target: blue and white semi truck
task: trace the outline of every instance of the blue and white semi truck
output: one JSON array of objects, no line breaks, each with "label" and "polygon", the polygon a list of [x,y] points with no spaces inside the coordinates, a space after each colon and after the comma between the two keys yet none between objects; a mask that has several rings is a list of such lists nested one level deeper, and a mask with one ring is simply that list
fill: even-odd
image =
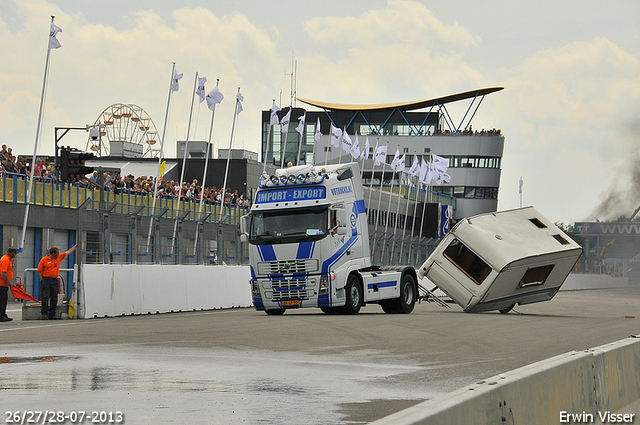
[{"label": "blue and white semi truck", "polygon": [[241,219],[241,239],[249,242],[252,298],[255,308],[271,315],[283,314],[286,310],[307,307],[319,307],[326,313],[339,312],[356,315],[364,304],[378,303],[386,313],[411,313],[419,294],[416,271],[410,266],[383,269],[371,264],[368,227],[363,188],[358,163],[321,166],[304,165],[280,169],[272,176],[262,176],[250,213]]}]

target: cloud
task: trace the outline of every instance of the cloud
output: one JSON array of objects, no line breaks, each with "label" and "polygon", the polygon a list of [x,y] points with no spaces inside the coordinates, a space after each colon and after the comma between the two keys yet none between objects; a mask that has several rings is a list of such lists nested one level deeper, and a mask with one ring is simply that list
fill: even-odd
[{"label": "cloud", "polygon": [[[557,49],[548,49],[535,53],[516,68],[504,71],[506,92],[495,100],[499,110],[509,110],[507,121],[502,123],[506,136],[503,180],[514,181],[523,173],[528,184],[527,197],[531,203],[548,203],[550,199],[555,200],[558,216],[581,220],[599,203],[598,194],[607,191],[612,183],[628,188],[631,168],[630,159],[638,144],[630,144],[627,135],[628,121],[635,116],[640,105],[640,60],[606,38],[596,38],[588,42],[575,42]],[[500,206],[514,205],[517,194],[506,190]],[[510,159],[517,163],[509,164]]]}]

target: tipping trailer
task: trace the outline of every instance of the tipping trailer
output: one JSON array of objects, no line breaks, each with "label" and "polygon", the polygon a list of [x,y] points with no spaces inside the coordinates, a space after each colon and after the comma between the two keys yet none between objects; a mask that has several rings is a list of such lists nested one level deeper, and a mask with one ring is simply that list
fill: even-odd
[{"label": "tipping trailer", "polygon": [[252,299],[256,310],[262,310],[271,315],[283,314],[286,310],[307,307],[320,307],[325,313],[336,312],[355,314],[367,303],[379,303],[386,313],[411,313],[420,293],[415,269],[410,266],[383,269],[371,264],[368,228],[363,187],[357,162],[344,164],[321,166],[305,165],[279,169],[271,176],[263,175],[249,214],[241,219],[241,240],[249,242]]},{"label": "tipping trailer", "polygon": [[532,206],[466,218],[457,223],[418,270],[419,279],[428,278],[467,312],[479,312],[493,310],[507,313],[517,304],[521,305],[550,300],[554,297],[582,254],[582,248]]}]

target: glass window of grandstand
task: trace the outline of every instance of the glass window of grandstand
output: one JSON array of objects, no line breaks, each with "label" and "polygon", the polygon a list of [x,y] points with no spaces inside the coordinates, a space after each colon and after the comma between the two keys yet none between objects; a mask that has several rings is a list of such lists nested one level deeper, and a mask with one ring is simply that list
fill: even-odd
[{"label": "glass window of grandstand", "polygon": [[454,239],[447,248],[443,252],[444,256],[460,269],[471,279],[478,285],[482,284],[491,271],[491,267],[483,260],[479,257],[458,239]]},{"label": "glass window of grandstand", "polygon": [[378,135],[382,126],[381,124],[370,124],[372,125],[364,124],[360,124],[359,127],[359,134],[362,135]]}]

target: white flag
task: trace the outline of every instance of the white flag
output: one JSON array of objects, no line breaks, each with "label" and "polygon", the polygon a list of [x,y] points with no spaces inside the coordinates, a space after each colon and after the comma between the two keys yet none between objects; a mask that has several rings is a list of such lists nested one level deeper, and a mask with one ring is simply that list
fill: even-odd
[{"label": "white flag", "polygon": [[175,69],[174,70],[174,74],[172,78],[171,89],[172,91],[177,92],[179,89],[179,81],[183,76],[183,74],[182,73],[178,74],[177,73]]},{"label": "white flag", "polygon": [[271,109],[270,120],[270,125],[276,125],[280,124],[280,121],[278,116],[277,113],[280,109],[277,105],[274,99],[273,104]]},{"label": "white flag", "polygon": [[419,160],[418,162],[417,154],[414,158],[413,164],[412,165],[409,171],[409,173],[413,176],[417,175],[420,171]]},{"label": "white flag", "polygon": [[398,163],[398,161],[400,158],[399,148],[397,148],[396,152],[392,161],[390,165],[391,165],[391,168],[395,171],[397,167]]},{"label": "white flag", "polygon": [[360,156],[360,152],[358,136],[356,133],[355,137],[355,141],[352,146],[350,152],[353,159],[357,160]]},{"label": "white flag", "polygon": [[317,122],[316,129],[314,137],[314,141],[316,142],[320,142],[322,135],[320,125],[320,121],[318,116]]},{"label": "white flag", "polygon": [[367,136],[366,140],[364,149],[363,149],[361,154],[360,157],[361,160],[365,160],[368,159],[369,153],[369,139]]},{"label": "white flag", "polygon": [[299,122],[298,126],[294,129],[300,134],[301,138],[303,136],[304,128],[306,117],[306,113],[304,114],[298,118]]},{"label": "white flag", "polygon": [[50,49],[56,49],[61,47],[61,45],[59,41],[58,41],[56,37],[59,32],[62,32],[62,29],[57,26],[52,22],[50,26],[49,44],[48,47]]},{"label": "white flag", "polygon": [[435,154],[432,154],[432,157],[433,167],[439,171],[444,172],[447,170],[448,166],[447,161],[446,159]]},{"label": "white flag", "polygon": [[345,129],[343,132],[342,145],[342,147],[343,151],[347,152],[351,152],[352,147],[353,143]]},{"label": "white flag", "polygon": [[285,115],[281,120],[280,122],[281,128],[281,132],[284,133],[288,133],[291,115],[291,109],[290,107],[288,111]]},{"label": "white flag", "polygon": [[244,98],[242,94],[241,94],[239,90],[236,96],[237,101],[236,114],[240,114],[243,110],[242,101],[244,101]]},{"label": "white flag", "polygon": [[386,161],[387,149],[388,148],[385,144],[385,146],[381,146],[377,147],[374,153],[374,164],[377,166],[381,164]]},{"label": "white flag", "polygon": [[427,163],[424,159],[424,157],[423,157],[420,168],[419,177],[419,182],[427,184],[427,174],[429,170],[429,167]]},{"label": "white flag", "polygon": [[213,111],[215,108],[215,104],[219,103],[223,100],[224,96],[223,95],[219,90],[217,86],[207,94],[206,99],[208,108]]},{"label": "white flag", "polygon": [[199,77],[198,80],[198,87],[195,93],[197,94],[199,98],[199,102],[202,103],[205,99],[205,84],[208,78],[204,77]]},{"label": "white flag", "polygon": [[401,158],[397,161],[395,169],[396,173],[397,172],[403,171],[405,168],[405,164],[406,154],[403,154]]},{"label": "white flag", "polygon": [[333,125],[333,122],[331,125],[331,134],[330,138],[331,140],[331,144],[336,147],[340,147],[340,139],[342,136],[342,130],[341,130]]}]

